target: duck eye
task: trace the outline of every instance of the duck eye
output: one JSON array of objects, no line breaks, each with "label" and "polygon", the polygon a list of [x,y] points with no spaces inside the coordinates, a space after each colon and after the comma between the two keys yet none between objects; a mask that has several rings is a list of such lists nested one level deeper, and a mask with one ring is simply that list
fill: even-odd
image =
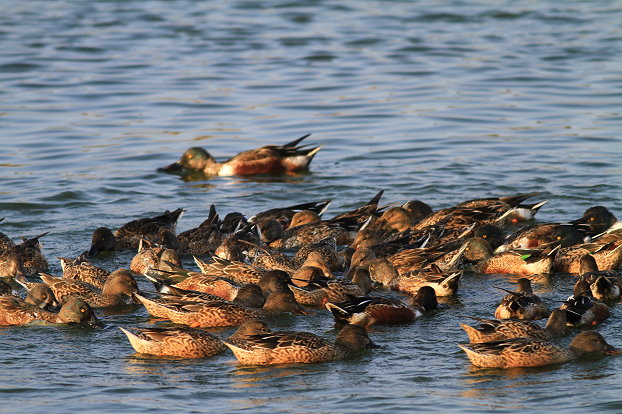
[{"label": "duck eye", "polygon": [[84,308],[82,308],[80,309],[81,313],[85,313],[86,311],[86,309]]},{"label": "duck eye", "polygon": [[485,234],[481,236],[483,237],[482,238],[486,239],[487,237],[487,235]]},{"label": "duck eye", "polygon": [[557,236],[556,240],[557,238],[557,240],[561,240],[561,236]]},{"label": "duck eye", "polygon": [[42,298],[45,299],[47,299],[47,294],[42,294]]}]

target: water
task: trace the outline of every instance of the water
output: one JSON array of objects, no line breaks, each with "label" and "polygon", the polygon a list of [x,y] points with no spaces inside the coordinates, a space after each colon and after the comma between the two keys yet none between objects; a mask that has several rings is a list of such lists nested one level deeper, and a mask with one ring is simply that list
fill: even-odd
[{"label": "water", "polygon": [[[17,238],[49,231],[42,242],[53,274],[61,273],[56,256],[73,257],[88,248],[91,232],[101,224],[114,228],[132,219],[180,207],[188,209],[178,225],[181,232],[202,222],[212,202],[221,214],[236,210],[249,215],[275,206],[333,198],[329,216],[356,207],[384,188],[386,203],[417,198],[439,209],[470,198],[537,191],[550,201],[538,215],[541,222],[577,219],[588,206],[603,204],[621,218],[622,49],[622,2],[595,1],[437,2],[235,1],[221,2],[169,1],[1,1],[0,25],[0,127],[0,204],[4,218],[0,231]],[[568,412],[620,412],[622,359],[595,358],[542,369],[501,371],[474,369],[456,345],[467,338],[458,325],[463,314],[490,316],[501,294],[491,286],[512,287],[513,280],[499,276],[466,277],[450,310],[423,318],[408,327],[376,327],[369,335],[385,347],[344,362],[298,367],[255,368],[238,366],[231,354],[196,361],[150,358],[135,354],[117,326],[147,325],[149,318],[144,310],[103,316],[108,328],[94,332],[77,328],[33,325],[0,329],[0,386],[3,412],[204,412],[472,412],[535,412],[562,408]],[[264,144],[283,144],[308,132],[310,142],[324,144],[308,175],[284,179],[216,178],[186,182],[155,169],[171,163],[189,146],[204,146],[219,159]],[[318,309],[313,316],[275,320],[275,328],[309,330],[333,338],[335,333],[327,312]],[[572,281],[560,275],[536,282],[537,293],[552,307],[569,294]],[[600,330],[611,343],[622,346],[618,306]],[[119,254],[98,264],[109,269],[128,266],[132,253]]]}]

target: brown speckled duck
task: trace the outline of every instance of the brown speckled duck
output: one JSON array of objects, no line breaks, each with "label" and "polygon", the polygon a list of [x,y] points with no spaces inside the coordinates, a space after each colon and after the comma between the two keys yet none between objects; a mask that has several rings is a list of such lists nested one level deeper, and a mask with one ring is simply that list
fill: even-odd
[{"label": "brown speckled duck", "polygon": [[59,302],[63,303],[66,297],[71,296],[76,296],[82,299],[94,308],[118,306],[128,303],[131,299],[133,294],[139,292],[137,284],[130,271],[125,269],[118,269],[111,273],[107,279],[102,289],[88,283],[84,282],[55,277],[45,273],[41,273],[40,276],[44,283],[48,284]]},{"label": "brown speckled duck", "polygon": [[208,332],[186,327],[172,327],[160,328],[156,327],[148,328],[123,328],[118,328],[126,335],[133,348],[139,353],[161,356],[171,356],[185,358],[201,358],[210,357],[222,353],[226,348],[222,341],[216,336]]},{"label": "brown speckled duck", "polygon": [[94,327],[100,326],[101,324],[94,314],[90,306],[85,302],[74,296],[69,296],[66,300],[58,313],[51,312],[43,310],[38,306],[14,298],[6,297],[0,297],[0,325],[20,325],[39,320],[51,323],[86,323]]},{"label": "brown speckled duck", "polygon": [[503,368],[526,367],[537,367],[546,365],[566,362],[584,355],[593,354],[599,355],[608,354],[621,354],[622,350],[617,349],[608,344],[601,334],[594,331],[585,331],[578,334],[572,341],[567,349],[543,340],[526,337],[474,344],[463,344],[459,346],[467,355],[473,365],[482,367]]},{"label": "brown speckled duck", "polygon": [[224,344],[229,347],[241,364],[252,365],[265,365],[327,362],[346,358],[355,352],[366,348],[377,347],[368,336],[366,331],[363,327],[356,325],[346,325],[340,330],[334,343],[312,333],[306,332],[281,332],[261,333],[249,335],[242,339],[227,339]]}]

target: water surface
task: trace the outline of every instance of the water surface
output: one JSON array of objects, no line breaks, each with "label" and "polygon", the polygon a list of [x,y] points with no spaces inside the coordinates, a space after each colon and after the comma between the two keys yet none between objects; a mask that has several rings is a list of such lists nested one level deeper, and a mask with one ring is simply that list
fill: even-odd
[{"label": "water surface", "polygon": [[[0,1],[0,123],[2,134],[0,149],[0,230],[14,238],[50,231],[42,242],[53,273],[61,273],[57,256],[73,257],[88,248],[91,232],[102,224],[114,228],[132,219],[180,207],[187,209],[178,226],[181,231],[197,226],[206,216],[212,202],[221,214],[236,210],[249,215],[276,206],[332,198],[330,216],[358,206],[384,188],[386,203],[420,199],[439,209],[470,198],[538,191],[550,201],[539,214],[540,221],[564,221],[579,217],[586,208],[600,203],[621,217],[622,144],[620,139],[622,88],[622,2],[566,2],[412,1],[305,2],[297,1]],[[135,354],[116,326],[149,324],[145,310],[103,316],[108,328],[95,332],[71,327],[29,326],[0,329],[0,388],[5,412],[172,412],[382,412],[529,412],[562,409],[571,412],[618,412],[622,406],[621,360],[597,358],[543,369],[501,371],[474,369],[456,345],[467,338],[458,325],[462,314],[490,316],[501,294],[491,286],[513,287],[508,277],[466,277],[450,310],[423,318],[411,326],[375,328],[370,335],[385,347],[344,362],[298,367],[239,367],[230,352],[212,359],[192,361],[150,358]],[[220,159],[264,144],[283,144],[308,132],[310,142],[325,145],[312,164],[312,173],[300,177],[259,179],[232,177],[184,181],[155,171],[171,162],[190,146],[203,146]],[[328,313],[319,309],[312,317],[278,319],[276,328],[307,330],[335,337]],[[559,275],[537,281],[537,291],[552,307],[568,295],[572,281]],[[618,306],[600,329],[611,343],[622,346]],[[122,253],[99,263],[109,269],[128,266],[132,253]]]}]

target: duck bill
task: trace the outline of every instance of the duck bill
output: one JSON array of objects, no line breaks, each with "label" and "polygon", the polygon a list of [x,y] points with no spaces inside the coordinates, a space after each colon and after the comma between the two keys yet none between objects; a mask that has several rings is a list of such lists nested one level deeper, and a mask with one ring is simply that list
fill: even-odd
[{"label": "duck bill", "polygon": [[89,320],[85,322],[89,325],[89,326],[96,329],[100,329],[104,327],[104,324],[93,314]]},{"label": "duck bill", "polygon": [[608,355],[618,355],[622,354],[622,349],[614,347],[610,345],[609,345],[604,353]]},{"label": "duck bill", "polygon": [[375,349],[380,348],[382,347],[370,339],[367,345],[366,344],[366,348]]},{"label": "duck bill", "polygon": [[169,173],[174,174],[183,172],[184,168],[180,163],[176,162],[167,166],[159,168],[156,170],[159,172]]}]

